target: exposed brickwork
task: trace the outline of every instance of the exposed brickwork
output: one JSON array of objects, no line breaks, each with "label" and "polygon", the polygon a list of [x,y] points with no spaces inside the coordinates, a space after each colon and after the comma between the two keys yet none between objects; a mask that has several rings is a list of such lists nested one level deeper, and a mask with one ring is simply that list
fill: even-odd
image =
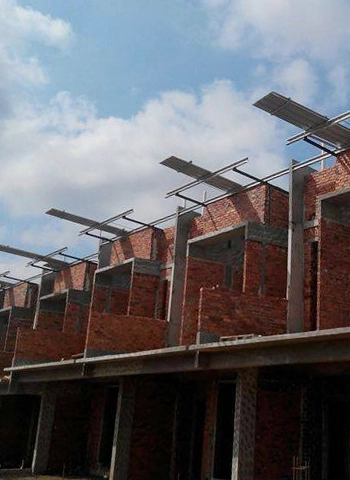
[{"label": "exposed brickwork", "polygon": [[144,379],[140,378],[138,382],[134,410],[133,429],[131,443],[130,461],[128,478],[136,480],[149,480],[169,478],[171,456],[173,429],[175,410],[176,389],[171,379],[165,380],[158,377],[157,379]]},{"label": "exposed brickwork", "polygon": [[34,311],[31,318],[24,318],[19,316],[13,315],[10,316],[8,325],[6,338],[5,345],[5,351],[9,352],[13,352],[15,348],[16,339],[17,335],[17,331],[19,327],[23,329],[29,329],[33,327]]},{"label": "exposed brickwork", "polygon": [[141,317],[105,314],[92,312],[90,317],[86,345],[87,350],[98,354],[98,352],[131,352],[155,349],[165,347],[165,343],[167,323],[163,320]]},{"label": "exposed brickwork", "polygon": [[267,191],[266,198],[266,205],[265,222],[272,226],[282,228],[288,228],[289,199],[288,195],[289,194],[285,192],[271,186],[269,186]]},{"label": "exposed brickwork", "polygon": [[211,204],[206,208],[203,215],[193,219],[189,237],[192,238],[218,230],[236,225],[248,220],[260,223],[264,222],[265,212],[266,186],[263,185],[244,191]]},{"label": "exposed brickwork", "polygon": [[258,294],[264,294],[284,298],[286,295],[287,271],[287,249],[278,246],[247,240],[245,247],[244,267],[243,290],[245,293]]},{"label": "exposed brickwork", "polygon": [[96,265],[90,263],[82,262],[77,264],[70,267],[64,269],[56,273],[54,283],[53,292],[56,293],[61,292],[67,289],[85,290],[91,288],[94,271],[96,270]]},{"label": "exposed brickwork", "polygon": [[12,363],[13,354],[12,353],[4,352],[0,352],[0,379],[4,374],[4,373],[3,369],[6,367],[10,367]]},{"label": "exposed brickwork", "polygon": [[36,328],[41,329],[45,329],[58,331],[62,331],[64,319],[64,312],[51,311],[39,310],[36,320]]},{"label": "exposed brickwork", "polygon": [[96,469],[98,466],[99,454],[103,422],[103,417],[107,392],[107,386],[97,386],[92,389],[91,395],[90,414],[88,430],[87,457],[87,465],[89,469]]},{"label": "exposed brickwork", "polygon": [[157,253],[157,243],[158,239],[153,229],[147,228],[139,232],[131,234],[113,243],[109,264],[112,265],[121,263],[130,258],[139,258],[152,260]]},{"label": "exposed brickwork", "polygon": [[286,333],[286,317],[287,301],[279,298],[246,294],[238,295],[228,290],[203,288],[201,291],[199,310],[198,330],[203,332],[212,333],[220,336],[250,334],[269,335]]},{"label": "exposed brickwork", "polygon": [[25,283],[21,283],[21,284],[5,290],[5,294],[4,299],[3,308],[7,308],[13,306],[29,308],[35,308],[36,304],[38,292],[38,286],[35,284]]},{"label": "exposed brickwork", "polygon": [[319,270],[321,273],[321,281],[319,281],[319,304],[318,327],[321,329],[343,327],[350,326],[350,310],[348,293],[350,290],[350,252],[349,248],[350,242],[350,226],[345,226],[328,221],[322,219],[320,233],[320,261]]},{"label": "exposed brickwork", "polygon": [[255,480],[267,480],[292,477],[293,456],[298,456],[298,452],[300,435],[300,389],[296,388],[285,391],[277,387],[273,389],[267,390],[262,388],[258,389],[257,402],[256,425],[255,452]]},{"label": "exposed brickwork", "polygon": [[159,248],[158,252],[157,259],[158,260],[165,264],[173,262],[174,247],[174,243],[175,227],[169,227],[164,229],[159,243]]},{"label": "exposed brickwork", "polygon": [[52,431],[48,467],[48,471],[61,474],[64,470],[66,475],[74,473],[80,472],[85,465],[86,459],[86,450],[88,426],[89,410],[90,403],[89,401],[90,393],[87,386],[69,385],[62,384],[58,391],[56,399],[54,423]]},{"label": "exposed brickwork", "polygon": [[217,285],[221,286],[223,282],[224,266],[221,264],[188,257],[186,270],[185,293],[183,309],[183,316],[181,334],[181,345],[186,344],[195,343],[196,338],[199,307],[200,291],[201,287],[216,287]]},{"label": "exposed brickwork", "polygon": [[339,155],[334,166],[311,174],[306,177],[305,186],[305,220],[309,220],[320,217],[320,205],[319,196],[335,192],[350,187],[350,177],[349,173],[350,155],[350,150]]},{"label": "exposed brickwork", "polygon": [[141,316],[151,318],[155,316],[157,300],[157,295],[160,285],[160,281],[158,276],[148,275],[137,273],[133,273],[132,279],[128,309],[128,315]]},{"label": "exposed brickwork", "polygon": [[86,334],[88,322],[89,311],[89,307],[90,306],[75,302],[68,302],[65,309],[63,325],[62,331],[66,333],[72,333],[84,335]]},{"label": "exposed brickwork", "polygon": [[84,349],[85,336],[69,334],[61,332],[48,330],[29,330],[20,328],[18,331],[14,357],[15,364],[33,363],[37,362],[52,361],[58,361],[64,358],[67,359],[71,357],[71,355],[81,353]]}]

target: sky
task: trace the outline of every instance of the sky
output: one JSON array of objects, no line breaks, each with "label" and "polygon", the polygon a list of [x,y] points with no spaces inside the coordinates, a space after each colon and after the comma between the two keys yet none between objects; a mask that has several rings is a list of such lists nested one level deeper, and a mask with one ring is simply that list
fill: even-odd
[{"label": "sky", "polygon": [[[331,117],[349,109],[350,3],[346,0],[13,0],[0,0],[0,243],[44,254],[66,245],[71,255],[85,255],[97,251],[99,242],[77,234],[83,228],[44,214],[52,207],[98,220],[103,220],[130,208],[134,208],[134,218],[150,221],[173,212],[177,204],[175,200],[164,198],[167,191],[188,182],[187,178],[158,164],[164,158],[174,155],[214,170],[247,156],[249,160],[246,170],[260,177],[283,168],[294,158],[300,161],[319,153],[315,148],[285,147],[286,138],[295,133],[295,129],[251,106],[255,101],[274,90]],[[0,271],[10,270],[12,275],[25,278],[39,271],[26,267],[27,260],[0,253]]]}]

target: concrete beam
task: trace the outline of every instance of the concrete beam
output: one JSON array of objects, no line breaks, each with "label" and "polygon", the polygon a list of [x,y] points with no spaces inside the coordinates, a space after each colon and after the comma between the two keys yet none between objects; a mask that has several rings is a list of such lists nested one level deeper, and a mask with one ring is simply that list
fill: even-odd
[{"label": "concrete beam", "polygon": [[174,346],[179,344],[181,328],[182,311],[186,264],[187,242],[191,221],[200,214],[193,212],[189,212],[180,216],[181,209],[179,206],[177,214],[175,226],[174,251],[173,265],[171,283],[171,288],[169,301],[168,314],[167,318],[169,323],[168,330],[168,335],[167,342],[169,346]]},{"label": "concrete beam", "polygon": [[136,385],[136,380],[133,378],[125,378],[121,380],[119,389],[117,409],[114,436],[113,442],[111,463],[109,480],[128,480],[128,475],[131,440],[134,408]]},{"label": "concrete beam", "polygon": [[51,388],[47,388],[42,395],[38,423],[35,445],[32,463],[32,473],[35,474],[43,473],[47,470],[51,440],[51,437],[54,419],[55,406],[56,392]]},{"label": "concrete beam", "polygon": [[254,463],[255,441],[256,398],[257,396],[257,370],[244,370],[237,375],[236,388],[234,428],[233,451],[231,480],[254,480]]},{"label": "concrete beam", "polygon": [[299,162],[292,160],[290,167],[289,180],[289,219],[288,252],[287,287],[286,297],[288,301],[287,320],[287,333],[303,332],[304,302],[304,294],[303,290],[304,282],[304,192],[305,177],[310,174],[316,171],[308,166],[297,170],[293,170],[293,166]]}]

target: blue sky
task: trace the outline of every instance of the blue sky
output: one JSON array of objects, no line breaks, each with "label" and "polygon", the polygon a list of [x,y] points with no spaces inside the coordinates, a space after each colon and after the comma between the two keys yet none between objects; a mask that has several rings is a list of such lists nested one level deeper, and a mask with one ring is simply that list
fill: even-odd
[{"label": "blue sky", "polygon": [[[0,163],[2,171],[0,186],[0,242],[44,253],[67,244],[73,254],[92,252],[97,249],[96,242],[76,236],[80,228],[43,215],[48,208],[55,207],[101,220],[132,207],[136,218],[151,220],[173,211],[176,203],[163,199],[166,191],[185,182],[185,178],[158,165],[163,158],[174,154],[212,169],[219,168],[239,158],[249,156],[249,170],[259,176],[283,168],[293,156],[299,160],[319,153],[313,148],[285,148],[284,142],[295,130],[252,107],[252,103],[273,89],[331,116],[349,109],[350,3],[346,0],[113,0],[0,0]],[[24,261],[0,253],[0,266],[25,275]]]}]

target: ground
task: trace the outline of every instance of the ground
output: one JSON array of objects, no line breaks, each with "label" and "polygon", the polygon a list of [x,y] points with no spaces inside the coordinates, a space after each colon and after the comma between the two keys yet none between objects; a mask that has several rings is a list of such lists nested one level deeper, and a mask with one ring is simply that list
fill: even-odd
[{"label": "ground", "polygon": [[34,475],[32,476],[29,471],[13,470],[0,470],[0,476],[1,480],[13,480],[17,479],[26,480],[62,480],[63,478],[66,480],[92,480],[92,477],[74,477],[66,476],[64,477],[60,476],[38,475],[40,476]]}]

